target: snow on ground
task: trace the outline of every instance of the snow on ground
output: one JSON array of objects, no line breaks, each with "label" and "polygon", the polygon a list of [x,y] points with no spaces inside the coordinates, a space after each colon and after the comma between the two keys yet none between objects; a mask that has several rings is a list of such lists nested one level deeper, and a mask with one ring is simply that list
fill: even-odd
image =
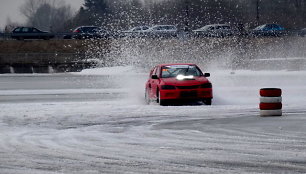
[{"label": "snow on ground", "polygon": [[[210,80],[213,84],[215,98],[212,106],[199,105],[183,106],[171,106],[163,107],[156,104],[145,105],[143,97],[144,85],[148,72],[134,71],[134,67],[115,67],[89,70],[79,73],[46,76],[0,75],[0,173],[12,174],[26,173],[30,174],[85,173],[221,173],[306,173],[306,129],[305,125],[306,117],[306,71],[221,71],[211,72]],[[258,111],[259,89],[263,87],[279,87],[283,89],[284,117],[260,117]],[[47,78],[50,83],[45,87],[42,82]],[[19,83],[19,87],[13,86]],[[89,79],[94,80],[91,84]],[[28,100],[34,98],[38,100]]]}]

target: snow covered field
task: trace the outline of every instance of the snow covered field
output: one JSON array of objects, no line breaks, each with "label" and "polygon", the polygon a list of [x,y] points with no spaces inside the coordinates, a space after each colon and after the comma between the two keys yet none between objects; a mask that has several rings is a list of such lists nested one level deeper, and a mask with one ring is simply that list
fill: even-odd
[{"label": "snow covered field", "polygon": [[[149,72],[135,71],[133,67],[115,67],[87,70],[80,73],[63,74],[31,75],[0,75],[0,174],[28,174],[87,173],[91,174],[106,173],[306,173],[306,71],[234,71],[212,71],[210,79],[213,84],[215,97],[212,106],[201,105],[183,106],[169,106],[163,107],[156,104],[145,105],[143,97],[145,81]],[[283,89],[283,117],[260,117],[258,108],[259,98],[259,89],[265,87],[278,87]]]}]

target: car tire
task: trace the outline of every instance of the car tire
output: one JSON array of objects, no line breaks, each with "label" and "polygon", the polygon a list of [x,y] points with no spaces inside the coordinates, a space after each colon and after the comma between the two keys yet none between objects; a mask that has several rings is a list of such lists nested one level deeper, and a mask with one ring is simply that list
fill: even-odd
[{"label": "car tire", "polygon": [[203,99],[202,102],[206,105],[211,105],[212,103],[212,99],[208,98],[210,99]]},{"label": "car tire", "polygon": [[157,102],[158,103],[160,104],[158,105],[165,106],[166,105],[166,101],[160,98],[160,91],[158,91]]},{"label": "car tire", "polygon": [[149,94],[147,88],[145,91],[145,100],[146,104],[150,104],[150,99]]}]

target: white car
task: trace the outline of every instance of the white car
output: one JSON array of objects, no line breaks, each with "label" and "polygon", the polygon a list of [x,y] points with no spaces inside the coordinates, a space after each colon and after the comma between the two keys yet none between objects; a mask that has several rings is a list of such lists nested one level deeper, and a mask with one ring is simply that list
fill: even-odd
[{"label": "white car", "polygon": [[176,37],[178,33],[178,30],[176,26],[172,25],[156,25],[152,27],[147,30],[144,31],[144,35],[154,37]]},{"label": "white car", "polygon": [[235,34],[235,32],[230,25],[224,24],[214,24],[210,25],[207,25],[201,28],[194,30],[193,31],[194,35],[197,36],[214,37],[220,37],[231,36]]},{"label": "white car", "polygon": [[128,37],[136,37],[141,36],[142,33],[150,28],[151,27],[145,26],[137,26],[135,27],[125,31],[122,31],[123,35],[123,36]]}]

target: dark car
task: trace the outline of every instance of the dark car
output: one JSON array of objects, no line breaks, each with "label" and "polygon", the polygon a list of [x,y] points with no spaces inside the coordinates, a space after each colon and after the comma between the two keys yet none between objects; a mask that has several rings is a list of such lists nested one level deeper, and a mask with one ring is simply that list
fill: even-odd
[{"label": "dark car", "polygon": [[186,100],[201,101],[207,105],[211,105],[213,95],[211,82],[206,78],[211,75],[208,73],[204,73],[200,70],[198,66],[194,64],[162,64],[158,65],[151,70],[148,81],[146,82],[145,89],[145,98],[147,103],[150,103],[152,101],[157,101],[160,105],[164,105],[172,101],[172,102]]},{"label": "dark car", "polygon": [[281,36],[286,34],[285,28],[278,24],[265,24],[260,26],[259,26],[252,30],[251,33],[254,36]]},{"label": "dark car", "polygon": [[302,29],[301,29],[298,34],[299,36],[304,37],[306,36],[306,28]]},{"label": "dark car", "polygon": [[176,26],[172,25],[155,25],[148,29],[144,30],[143,30],[141,34],[144,36],[153,37],[176,37],[178,33],[178,30]]},{"label": "dark car", "polygon": [[42,31],[34,27],[18,27],[14,29],[11,34],[11,38],[20,40],[27,39],[41,39],[48,40],[55,37],[55,35],[46,31]]},{"label": "dark car", "polygon": [[81,26],[79,27],[78,27],[74,30],[73,31],[72,38],[75,39],[95,39],[110,38],[111,36],[110,32],[106,30],[99,27],[93,26]]}]

